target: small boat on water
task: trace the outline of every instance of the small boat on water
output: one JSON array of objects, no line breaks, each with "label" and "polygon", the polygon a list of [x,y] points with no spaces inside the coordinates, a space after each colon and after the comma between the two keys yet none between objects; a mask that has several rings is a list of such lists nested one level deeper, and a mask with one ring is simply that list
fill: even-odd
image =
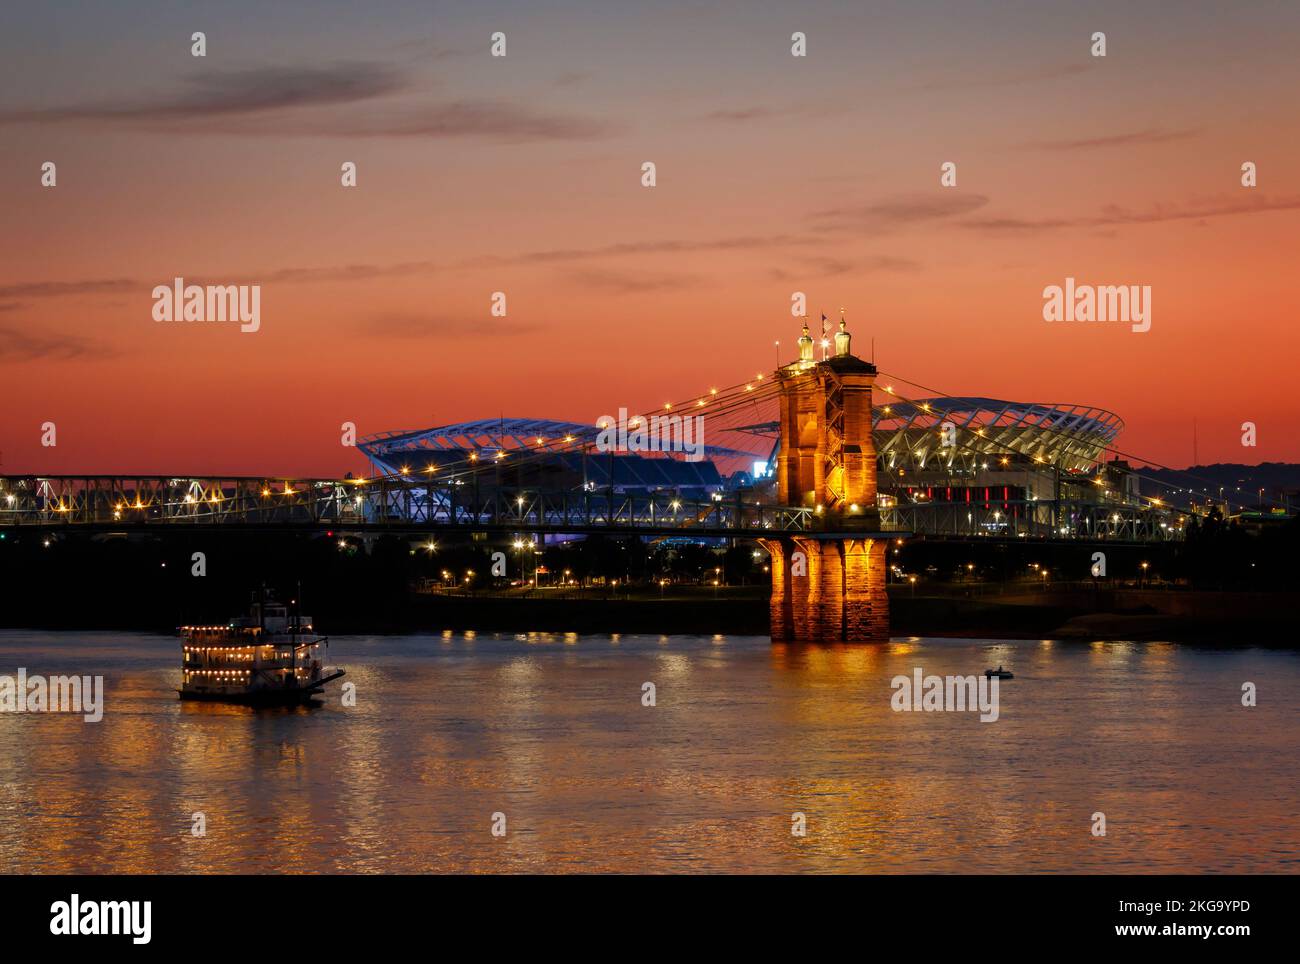
[{"label": "small boat on water", "polygon": [[1005,669],[1000,665],[995,669],[986,669],[984,673],[986,678],[1010,679],[1014,679],[1014,673]]},{"label": "small boat on water", "polygon": [[218,701],[254,705],[301,705],[322,694],[325,684],[344,675],[345,670],[325,665],[321,647],[328,656],[328,638],[314,633],[310,617],[297,613],[261,592],[256,595],[248,616],[235,618],[225,625],[185,626],[180,628],[183,644],[182,687],[178,692],[182,700]]}]

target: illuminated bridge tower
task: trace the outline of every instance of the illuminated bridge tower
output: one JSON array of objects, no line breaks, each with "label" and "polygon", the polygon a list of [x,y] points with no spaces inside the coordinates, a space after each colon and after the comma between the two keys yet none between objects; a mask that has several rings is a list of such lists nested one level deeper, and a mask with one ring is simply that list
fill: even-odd
[{"label": "illuminated bridge tower", "polygon": [[771,632],[774,641],[833,642],[887,640],[889,624],[885,566],[888,538],[881,530],[877,501],[877,459],[873,436],[872,389],[877,368],[850,353],[850,336],[842,318],[834,341],[834,355],[820,362],[813,359],[814,345],[806,324],[799,342],[799,360],[780,369],[780,447],[776,470],[779,503],[814,507],[819,526],[805,533],[762,540],[772,559]]}]

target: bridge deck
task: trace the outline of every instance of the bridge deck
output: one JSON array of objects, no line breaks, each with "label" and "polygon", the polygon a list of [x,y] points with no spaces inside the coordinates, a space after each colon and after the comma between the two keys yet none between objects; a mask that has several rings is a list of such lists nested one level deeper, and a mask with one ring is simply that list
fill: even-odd
[{"label": "bridge deck", "polygon": [[[773,505],[751,490],[689,500],[670,492],[632,493],[608,490],[540,490],[481,485],[476,477],[449,484],[404,477],[364,479],[273,479],[254,477],[85,476],[10,476],[0,476],[0,527],[117,531],[179,526],[260,530],[337,529],[349,531],[436,532],[452,531],[589,533],[602,532],[719,537],[805,533],[825,537],[869,534],[844,529],[833,516],[807,507]],[[1169,514],[1142,507],[1066,501],[1001,500],[975,503],[935,502],[881,507],[882,534],[892,537],[914,533],[935,536],[1147,542],[1181,538],[1181,529],[1169,525]]]}]

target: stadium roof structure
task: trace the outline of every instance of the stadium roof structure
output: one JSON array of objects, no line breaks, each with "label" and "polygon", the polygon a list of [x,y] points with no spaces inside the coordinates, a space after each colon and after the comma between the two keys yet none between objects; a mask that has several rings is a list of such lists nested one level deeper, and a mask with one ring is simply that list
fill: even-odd
[{"label": "stadium roof structure", "polygon": [[[1016,453],[1033,461],[1072,471],[1085,471],[1096,466],[1123,428],[1123,421],[1114,413],[1095,407],[1069,404],[1025,403],[981,397],[942,397],[913,401],[892,401],[873,408],[877,451],[890,467],[903,460],[923,468],[930,459],[959,460],[964,463]],[[945,422],[955,427],[955,445],[944,448],[941,437]]]},{"label": "stadium roof structure", "polygon": [[[1021,456],[1026,460],[1071,471],[1084,471],[1095,467],[1123,429],[1123,422],[1116,414],[1096,407],[1068,404],[1024,403],[981,397],[939,397],[912,401],[892,400],[884,389],[878,387],[875,396],[883,402],[873,406],[874,438],[878,455],[887,467],[936,468],[936,462],[974,468],[994,458]],[[743,432],[775,438],[780,424],[774,421],[744,426]],[[951,447],[942,445],[943,423],[951,422],[955,430]]]},{"label": "stadium roof structure", "polygon": [[[1016,402],[977,396],[904,400],[877,386],[873,411],[875,444],[881,461],[888,468],[903,466],[923,470],[957,465],[970,470],[1010,456],[1068,471],[1086,471],[1097,466],[1124,426],[1120,417],[1096,406]],[[390,474],[448,462],[476,452],[519,451],[542,457],[556,466],[576,470],[580,462],[588,480],[606,485],[612,471],[615,485],[714,485],[719,474],[712,460],[763,460],[771,458],[779,429],[776,420],[724,427],[727,439],[739,438],[752,449],[703,446],[705,461],[691,462],[675,457],[621,453],[583,460],[579,449],[594,442],[601,431],[597,426],[560,420],[500,417],[462,422],[423,430],[382,432],[362,439],[357,446],[379,469]],[[944,445],[945,422],[952,424],[951,445]]]},{"label": "stadium roof structure", "polygon": [[[391,475],[401,472],[404,467],[419,468],[474,452],[517,451],[549,456],[556,464],[578,469],[582,462],[582,454],[574,449],[582,443],[594,443],[601,430],[596,426],[557,420],[522,418],[489,418],[421,430],[378,433],[360,440],[357,447],[374,463]],[[611,470],[616,485],[686,485],[707,486],[720,484],[719,473],[711,461],[690,461],[668,457],[648,457],[635,453],[616,453],[611,457],[588,458],[586,468],[588,480],[607,485]],[[728,458],[753,459],[761,454],[705,444],[701,452],[705,459]]]}]

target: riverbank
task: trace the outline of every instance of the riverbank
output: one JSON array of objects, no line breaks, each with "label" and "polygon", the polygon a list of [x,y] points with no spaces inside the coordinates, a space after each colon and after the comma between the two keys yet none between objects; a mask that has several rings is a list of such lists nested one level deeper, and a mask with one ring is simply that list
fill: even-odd
[{"label": "riverbank", "polygon": [[[1256,594],[1214,593],[1179,593],[1177,599],[1166,599],[1164,612],[1145,598],[1128,599],[1125,593],[1112,593],[1106,601],[1091,600],[1069,593],[987,598],[946,595],[914,595],[902,588],[891,592],[891,635],[1009,639],[1113,639],[1154,640],[1223,645],[1258,644],[1261,637],[1287,641],[1286,622],[1296,603],[1289,595],[1261,601]],[[427,596],[413,602],[413,615],[420,629],[522,632],[624,633],[766,635],[770,629],[767,600],[756,595],[750,598],[690,599],[590,599],[578,601],[522,597]],[[1249,606],[1236,597],[1250,595]]]},{"label": "riverbank", "polygon": [[[1296,594],[1131,589],[1105,590],[1064,587],[1027,592],[1023,587],[997,584],[944,585],[918,593],[908,586],[890,587],[890,635],[1003,639],[1155,640],[1230,646],[1275,639],[1277,646],[1295,646],[1290,622],[1300,600]],[[769,632],[768,589],[759,587],[676,587],[664,596],[651,588],[613,595],[600,591],[418,592],[354,595],[317,593],[304,586],[307,608],[322,632],[337,635],[461,632],[766,636]],[[116,600],[112,609],[72,605],[0,611],[2,628],[94,631],[111,630],[174,633],[180,624],[222,622],[241,611],[235,597],[191,597],[183,608],[164,598],[144,596]]]},{"label": "riverbank", "polygon": [[[0,532],[0,627],[174,633],[179,625],[221,623],[247,611],[252,594],[262,585],[285,600],[296,599],[323,632],[336,635],[425,633],[441,631],[768,635],[768,578],[718,556],[715,573],[725,585],[703,585],[680,577],[665,582],[646,574],[664,572],[645,558],[625,559],[621,548],[610,557],[558,556],[548,562],[541,588],[531,590],[517,578],[488,579],[487,545],[441,543],[436,554],[404,537],[378,537],[365,542],[299,533],[242,533],[193,528],[142,533]],[[1143,568],[1111,551],[1111,580],[1062,582],[1063,573],[1079,571],[1064,555],[1072,546],[970,545],[920,541],[895,551],[918,579],[889,586],[893,636],[964,636],[978,638],[1162,639],[1222,644],[1255,637],[1291,641],[1290,620],[1300,601],[1277,565],[1265,569],[1272,581],[1243,583],[1224,578],[1224,591],[1178,589],[1167,580],[1177,560],[1143,551]],[[579,562],[624,573],[617,579],[596,577]],[[572,562],[574,580],[554,585]]]}]

